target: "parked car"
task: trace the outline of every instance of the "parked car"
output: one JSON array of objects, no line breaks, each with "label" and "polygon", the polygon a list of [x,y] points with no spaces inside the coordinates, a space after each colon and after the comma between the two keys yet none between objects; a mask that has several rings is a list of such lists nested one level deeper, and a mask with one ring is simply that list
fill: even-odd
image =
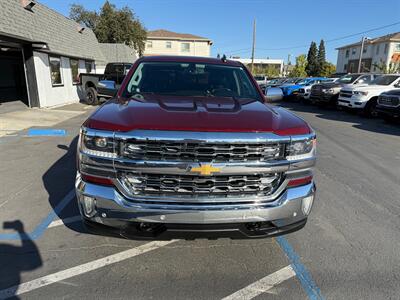
[{"label": "parked car", "polygon": [[80,73],[80,84],[85,94],[85,100],[87,104],[91,105],[95,105],[99,104],[101,98],[105,99],[109,99],[113,97],[117,91],[127,73],[132,66],[132,63],[108,63],[103,74]]},{"label": "parked car", "polygon": [[349,88],[360,85],[364,85],[369,83],[373,81],[377,76],[376,74],[354,73],[355,74],[347,74],[343,76],[338,80],[334,82],[328,82],[314,85],[311,89],[310,99],[312,103],[319,104],[330,105],[334,105],[336,106],[340,91],[344,87]]},{"label": "parked car", "polygon": [[[310,100],[311,90],[313,86],[320,83],[321,82],[315,82],[311,84],[303,87],[298,90],[298,94],[297,95],[299,99],[304,101],[308,101]],[[327,78],[322,82],[325,83],[323,84],[336,82],[339,78]]]},{"label": "parked car", "polygon": [[78,152],[78,172],[75,184],[79,208],[87,228],[99,232],[116,232],[125,237],[135,237],[140,236],[161,238],[170,232],[202,236],[219,235],[245,237],[263,237],[279,235],[298,230],[305,225],[313,204],[315,193],[312,169],[316,159],[316,134],[305,121],[281,107],[270,107],[250,73],[241,62],[208,58],[173,56],[145,57],[137,60],[121,86],[115,99],[109,100],[85,121],[80,132]]},{"label": "parked car", "polygon": [[313,84],[322,82],[327,78],[323,77],[313,77],[311,78],[306,78],[296,82],[295,84],[285,85],[281,86],[281,88],[283,92],[284,98],[290,98],[297,97],[298,94],[300,89],[305,87],[310,86]]},{"label": "parked car", "polygon": [[400,89],[395,89],[387,92],[382,93],[378,98],[377,103],[376,110],[380,116],[381,116],[387,121],[391,122],[395,120],[399,120],[400,118]]},{"label": "parked car", "polygon": [[254,79],[255,79],[258,85],[265,85],[267,82],[267,76],[263,75],[254,75]]},{"label": "parked car", "polygon": [[376,108],[378,96],[382,93],[387,92],[391,90],[396,88],[400,88],[400,74],[390,74],[388,75],[383,75],[376,78],[370,85],[366,85],[356,86],[352,88],[342,88],[338,100],[338,105],[344,107],[348,108],[362,111],[363,115],[370,116],[376,114]]}]

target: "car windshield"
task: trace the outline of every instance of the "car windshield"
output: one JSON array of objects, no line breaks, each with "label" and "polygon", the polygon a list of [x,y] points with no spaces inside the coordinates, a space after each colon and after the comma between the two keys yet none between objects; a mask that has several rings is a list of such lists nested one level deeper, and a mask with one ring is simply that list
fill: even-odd
[{"label": "car windshield", "polygon": [[124,92],[123,96],[128,98],[136,95],[149,94],[184,96],[212,96],[242,98],[253,99],[261,101],[261,97],[245,71],[242,67],[236,67],[212,64],[169,62],[142,62],[136,69],[129,82]]},{"label": "car windshield", "polygon": [[374,81],[371,82],[371,84],[376,85],[388,85],[392,84],[395,80],[399,78],[400,76],[392,75],[384,75],[386,76],[381,76],[377,77]]},{"label": "car windshield", "polygon": [[347,84],[353,83],[356,79],[360,77],[360,75],[355,75],[347,74],[349,75],[345,75],[340,78],[337,82]]},{"label": "car windshield", "polygon": [[307,80],[302,80],[296,83],[299,85],[308,85],[313,81],[309,79],[305,79]]},{"label": "car windshield", "polygon": [[261,75],[256,76],[258,75],[254,76],[255,80],[262,81],[260,80],[265,80],[265,77]]}]

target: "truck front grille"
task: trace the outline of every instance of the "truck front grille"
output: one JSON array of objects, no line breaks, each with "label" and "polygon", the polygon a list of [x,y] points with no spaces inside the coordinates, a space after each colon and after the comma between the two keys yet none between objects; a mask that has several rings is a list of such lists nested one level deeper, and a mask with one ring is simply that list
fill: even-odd
[{"label": "truck front grille", "polygon": [[342,90],[340,93],[340,97],[345,98],[351,98],[352,96],[352,91],[350,91]]},{"label": "truck front grille", "polygon": [[138,160],[165,161],[200,162],[238,162],[275,160],[284,158],[284,144],[274,143],[231,143],[203,143],[156,141],[128,141],[121,143],[120,149],[121,156],[130,159]]},{"label": "truck front grille", "polygon": [[382,105],[387,106],[396,107],[400,105],[400,97],[390,96],[385,96],[383,95],[378,98],[378,103]]},{"label": "truck front grille", "polygon": [[119,181],[126,193],[133,197],[147,197],[145,196],[165,197],[172,196],[175,200],[182,196],[188,196],[194,199],[198,199],[200,197],[204,199],[215,197],[221,198],[236,197],[246,197],[248,200],[255,201],[248,196],[268,196],[275,192],[279,185],[282,179],[282,173],[247,175],[220,175],[210,176],[178,175],[146,174],[124,173],[119,175]]}]

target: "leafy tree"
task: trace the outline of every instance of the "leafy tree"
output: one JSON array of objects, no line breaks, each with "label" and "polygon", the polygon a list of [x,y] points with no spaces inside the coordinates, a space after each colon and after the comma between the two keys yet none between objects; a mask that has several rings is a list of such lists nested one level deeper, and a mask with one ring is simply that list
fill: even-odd
[{"label": "leafy tree", "polygon": [[296,57],[296,64],[293,70],[290,72],[289,77],[306,77],[307,75],[306,69],[307,67],[307,59],[305,54],[303,54]]},{"label": "leafy tree", "polygon": [[312,40],[307,56],[307,64],[306,71],[309,77],[310,76],[316,76],[318,72],[318,51],[316,43],[313,41]]},{"label": "leafy tree", "polygon": [[81,5],[76,4],[72,4],[70,8],[70,15],[69,15],[72,20],[74,20],[84,26],[93,30],[95,29],[99,16],[96,11],[88,11]]},{"label": "leafy tree", "polygon": [[131,9],[127,6],[119,9],[108,1],[106,1],[101,9],[99,13],[95,11],[88,11],[82,5],[72,4],[70,12],[70,18],[93,30],[100,43],[123,43],[137,50],[140,56],[143,54],[145,48],[146,34],[146,30],[142,24]]},{"label": "leafy tree", "polygon": [[323,71],[324,72],[326,61],[326,53],[325,48],[324,41],[325,40],[321,39],[318,49],[317,64],[317,69],[316,67],[317,73],[316,71],[317,75],[322,75]]},{"label": "leafy tree", "polygon": [[254,75],[258,75],[260,74],[265,75],[269,78],[274,77],[278,77],[280,74],[280,69],[277,68],[273,66],[270,65],[266,67],[256,67],[255,65],[253,73]]},{"label": "leafy tree", "polygon": [[400,63],[394,63],[392,62],[388,65],[385,63],[382,62],[378,64],[373,64],[373,66],[377,68],[381,73],[386,74],[400,73]]},{"label": "leafy tree", "polygon": [[333,64],[329,62],[325,62],[322,72],[321,71],[320,76],[328,77],[335,73],[336,71],[336,66]]}]

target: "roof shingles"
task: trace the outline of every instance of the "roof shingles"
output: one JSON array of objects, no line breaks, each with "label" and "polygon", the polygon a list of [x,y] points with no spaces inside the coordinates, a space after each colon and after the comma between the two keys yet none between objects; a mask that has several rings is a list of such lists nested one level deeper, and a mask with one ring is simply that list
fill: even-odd
[{"label": "roof shingles", "polygon": [[185,33],[178,33],[166,30],[160,29],[156,30],[150,31],[147,32],[147,38],[170,39],[192,40],[196,40],[211,41],[210,39],[203,37]]},{"label": "roof shingles", "polygon": [[0,1],[0,35],[10,36],[24,40],[30,41],[43,42],[48,45],[51,52],[68,56],[104,61],[104,58],[100,49],[97,39],[92,30],[86,28],[81,34],[78,29],[80,25],[74,21],[39,3],[36,4],[31,11],[24,9],[21,5],[20,0],[9,0],[5,1]]}]

